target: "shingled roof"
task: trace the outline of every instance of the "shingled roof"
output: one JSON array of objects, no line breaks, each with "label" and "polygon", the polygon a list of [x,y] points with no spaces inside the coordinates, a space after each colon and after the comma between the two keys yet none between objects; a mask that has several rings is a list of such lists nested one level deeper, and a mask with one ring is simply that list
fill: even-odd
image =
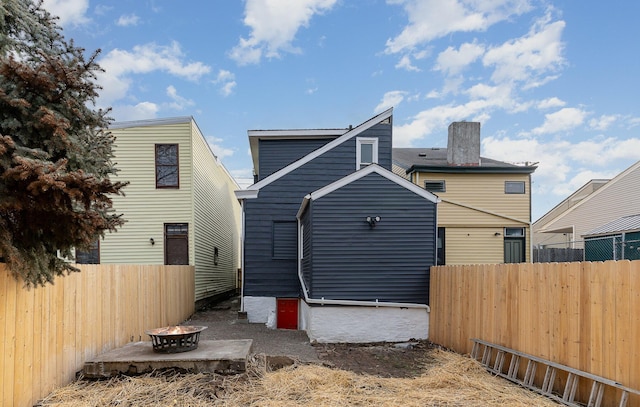
[{"label": "shingled roof", "polygon": [[537,167],[533,164],[529,165],[516,165],[484,157],[480,157],[480,165],[452,165],[447,162],[447,148],[393,148],[393,164],[403,169],[408,173],[417,171],[440,172],[464,172],[487,173],[533,173]]}]

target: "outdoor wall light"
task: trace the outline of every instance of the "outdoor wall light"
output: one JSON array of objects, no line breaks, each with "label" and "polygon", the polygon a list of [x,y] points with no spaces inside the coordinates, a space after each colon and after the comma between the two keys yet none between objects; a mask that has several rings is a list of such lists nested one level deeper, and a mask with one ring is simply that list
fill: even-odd
[{"label": "outdoor wall light", "polygon": [[502,234],[500,232],[496,232],[495,231],[494,236],[499,236]]},{"label": "outdoor wall light", "polygon": [[373,228],[374,228],[377,222],[378,222],[382,219],[378,216],[374,216],[376,217],[367,216],[369,217],[366,217],[366,221],[372,229]]},{"label": "outdoor wall light", "polygon": [[149,241],[152,246],[155,244],[155,240],[152,238],[150,238]]}]

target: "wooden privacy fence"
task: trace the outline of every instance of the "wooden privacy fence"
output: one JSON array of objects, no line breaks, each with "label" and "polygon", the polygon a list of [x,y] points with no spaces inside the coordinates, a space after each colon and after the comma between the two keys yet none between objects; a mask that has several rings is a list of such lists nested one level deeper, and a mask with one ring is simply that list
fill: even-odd
[{"label": "wooden privacy fence", "polygon": [[56,388],[72,381],[85,362],[99,354],[133,341],[148,340],[144,330],[180,323],[194,313],[194,266],[132,265],[78,265],[83,271],[55,279],[54,285],[27,290],[10,276],[4,264],[0,264],[0,395],[0,406],[30,406]]},{"label": "wooden privacy fence", "polygon": [[[612,380],[634,389],[640,389],[640,261],[623,260],[602,262],[538,263],[456,266],[440,266],[431,268],[430,306],[430,340],[461,353],[470,353],[473,345],[470,338],[477,338]],[[640,406],[640,397],[632,396],[629,400],[630,406]],[[583,399],[589,395],[587,387],[578,391]]]}]

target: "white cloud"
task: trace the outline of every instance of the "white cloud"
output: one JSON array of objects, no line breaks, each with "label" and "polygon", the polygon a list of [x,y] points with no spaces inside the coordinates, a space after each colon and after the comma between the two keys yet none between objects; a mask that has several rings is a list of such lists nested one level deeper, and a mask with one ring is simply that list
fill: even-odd
[{"label": "white cloud", "polygon": [[556,133],[570,130],[583,124],[588,113],[578,108],[564,108],[556,112],[548,114],[546,114],[544,123],[540,126],[532,130],[532,133],[537,135],[544,134]]},{"label": "white cloud", "polygon": [[484,31],[494,24],[515,15],[519,15],[529,11],[531,7],[528,0],[504,0],[482,1],[456,0],[387,0],[388,4],[399,5],[403,7],[410,22],[397,37],[387,40],[385,52],[389,54],[402,53],[410,51],[421,45],[454,32],[461,32]]},{"label": "white cloud", "polygon": [[375,107],[374,112],[379,113],[391,107],[396,107],[404,100],[408,93],[404,91],[391,91],[385,93],[381,102]]},{"label": "white cloud", "polygon": [[555,78],[552,74],[564,66],[565,62],[562,52],[564,47],[561,38],[565,25],[564,21],[551,22],[551,16],[547,15],[537,21],[526,36],[508,41],[499,46],[490,48],[483,57],[484,66],[495,68],[491,78],[494,83],[517,82],[523,82],[525,88],[537,87]]},{"label": "white cloud", "polygon": [[105,15],[109,12],[115,7],[106,5],[102,4],[98,4],[94,9],[94,13],[97,15]]},{"label": "white cloud", "polygon": [[253,64],[259,63],[263,56],[270,58],[279,57],[281,52],[296,53],[300,52],[292,43],[300,27],[307,27],[312,17],[330,10],[335,4],[337,0],[297,0],[293,2],[277,0],[246,0],[244,24],[252,29],[249,38],[240,38],[239,43],[230,51],[230,57],[240,65]]},{"label": "white cloud", "polygon": [[194,81],[210,72],[210,67],[200,62],[186,62],[180,46],[176,41],[167,46],[161,46],[154,43],[136,46],[130,51],[115,49],[109,52],[98,62],[105,72],[98,74],[98,82],[103,88],[100,94],[99,105],[107,106],[118,100],[125,98],[133,82],[131,76],[137,74],[145,74],[157,71],[165,72],[171,75]]},{"label": "white cloud", "polygon": [[232,72],[225,70],[220,69],[218,73],[216,78],[212,83],[220,85],[219,91],[224,97],[228,96],[232,94],[234,89],[237,84],[235,80],[235,76]]},{"label": "white cloud", "polygon": [[457,75],[467,66],[475,61],[484,54],[485,50],[484,46],[473,43],[464,43],[457,50],[452,47],[449,47],[438,55],[436,65],[434,69],[438,71],[442,71],[448,75]]},{"label": "white cloud", "polygon": [[551,97],[538,102],[537,107],[538,109],[543,110],[553,108],[562,107],[566,105],[566,103],[558,98],[556,97]]},{"label": "white cloud", "polygon": [[394,129],[394,147],[405,147],[410,146],[416,141],[421,139],[437,130],[446,129],[451,122],[464,120],[485,122],[491,117],[484,110],[488,107],[491,102],[483,100],[478,100],[459,105],[450,104],[437,106],[419,113],[411,119],[409,123],[402,125],[395,124]]},{"label": "white cloud", "polygon": [[396,68],[400,69],[404,69],[408,71],[420,72],[420,69],[414,65],[413,64],[410,56],[409,55],[405,55],[401,57],[401,58],[395,66]]},{"label": "white cloud", "polygon": [[166,94],[174,101],[168,105],[169,107],[175,110],[183,110],[188,107],[195,105],[195,103],[193,100],[187,99],[179,95],[178,94],[176,88],[171,85],[166,88]]},{"label": "white cloud", "polygon": [[140,19],[137,15],[133,14],[128,14],[130,15],[124,15],[120,16],[116,22],[116,25],[125,27],[128,26],[134,26],[138,24],[140,20]]},{"label": "white cloud", "polygon": [[150,102],[142,102],[135,105],[121,105],[113,106],[113,108],[111,116],[115,117],[117,121],[123,121],[142,120],[151,119],[156,118],[159,110],[160,110],[157,104]]},{"label": "white cloud", "polygon": [[224,141],[222,139],[211,136],[207,136],[206,139],[213,152],[219,160],[223,160],[224,158],[232,156],[234,154],[234,150],[224,147],[220,144]]},{"label": "white cloud", "polygon": [[63,26],[72,25],[80,25],[88,23],[90,20],[86,15],[89,4],[89,0],[44,0],[43,4],[44,8],[52,14],[60,17],[59,23]]},{"label": "white cloud", "polygon": [[603,115],[598,118],[590,119],[589,124],[590,128],[601,131],[607,130],[613,123],[619,119],[619,115]]}]

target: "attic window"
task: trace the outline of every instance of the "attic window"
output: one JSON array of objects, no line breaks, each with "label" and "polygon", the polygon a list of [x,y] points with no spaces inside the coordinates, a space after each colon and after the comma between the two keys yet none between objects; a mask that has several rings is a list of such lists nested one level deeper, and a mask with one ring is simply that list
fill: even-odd
[{"label": "attic window", "polygon": [[425,188],[427,191],[434,192],[446,192],[446,188],[445,181],[443,180],[428,180],[426,181],[425,182]]},{"label": "attic window", "polygon": [[378,162],[378,138],[362,138],[358,137],[356,140],[356,170],[361,169],[371,164]]}]

